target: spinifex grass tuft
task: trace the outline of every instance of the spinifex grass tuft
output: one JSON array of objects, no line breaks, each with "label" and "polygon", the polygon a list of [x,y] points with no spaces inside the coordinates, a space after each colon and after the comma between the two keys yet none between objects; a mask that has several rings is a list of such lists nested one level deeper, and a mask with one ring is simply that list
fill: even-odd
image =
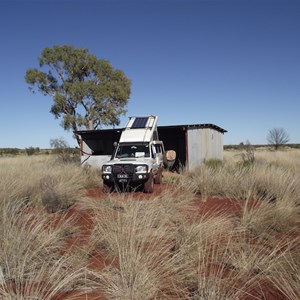
[{"label": "spinifex grass tuft", "polygon": [[58,293],[66,290],[73,289],[74,286],[84,288],[85,268],[79,268],[75,265],[71,265],[68,255],[62,256],[60,251],[68,228],[72,228],[72,224],[71,219],[63,219],[57,224],[52,222],[51,218],[40,210],[33,210],[25,206],[23,202],[15,200],[16,201],[1,201],[0,207],[0,299],[41,299],[50,300]]}]

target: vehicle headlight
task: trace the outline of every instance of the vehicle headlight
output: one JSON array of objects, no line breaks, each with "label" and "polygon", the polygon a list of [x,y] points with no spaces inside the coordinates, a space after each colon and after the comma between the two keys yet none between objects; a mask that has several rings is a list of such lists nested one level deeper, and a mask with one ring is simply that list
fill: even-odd
[{"label": "vehicle headlight", "polygon": [[102,170],[103,173],[111,173],[112,171],[112,166],[108,165],[103,165]]},{"label": "vehicle headlight", "polygon": [[148,169],[147,165],[139,165],[135,167],[136,174],[137,173],[147,173]]}]

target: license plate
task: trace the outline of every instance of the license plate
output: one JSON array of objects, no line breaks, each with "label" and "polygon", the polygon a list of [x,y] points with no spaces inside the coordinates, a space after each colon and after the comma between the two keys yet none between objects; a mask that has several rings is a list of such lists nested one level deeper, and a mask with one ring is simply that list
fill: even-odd
[{"label": "license plate", "polygon": [[118,173],[117,178],[128,178],[128,175],[126,174],[119,174]]},{"label": "license plate", "polygon": [[127,181],[127,179],[121,179],[117,180],[121,183],[123,182],[126,183]]}]

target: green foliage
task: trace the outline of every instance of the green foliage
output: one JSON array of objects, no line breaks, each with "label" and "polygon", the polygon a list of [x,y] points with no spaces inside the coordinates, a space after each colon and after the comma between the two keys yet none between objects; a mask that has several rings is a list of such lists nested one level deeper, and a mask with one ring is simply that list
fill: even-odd
[{"label": "green foliage", "polygon": [[38,147],[28,147],[30,148],[25,148],[25,150],[26,154],[30,156],[31,155],[33,155],[40,152],[40,148]]},{"label": "green foliage", "polygon": [[34,92],[34,88],[44,94],[52,97],[54,102],[51,108],[51,113],[57,118],[62,117],[62,125],[65,130],[71,129],[75,131],[79,129],[95,129],[102,125],[119,125],[120,122],[119,117],[126,112],[126,107],[130,93],[131,82],[122,71],[113,68],[107,60],[99,59],[95,56],[89,53],[87,49],[80,49],[67,45],[44,48],[39,59],[40,68],[45,70],[45,72],[40,70],[31,68],[27,70],[25,77],[26,82],[30,85],[30,89]]},{"label": "green foliage", "polygon": [[79,151],[80,150],[69,147],[68,143],[62,138],[58,138],[54,139],[51,139],[50,141],[50,145],[53,149],[52,153],[57,155],[58,159],[59,162],[66,163],[75,162],[79,162]]},{"label": "green foliage", "polygon": [[0,150],[0,154],[1,156],[4,155],[2,156],[7,155],[17,155],[23,152],[21,149],[17,148],[1,148]]},{"label": "green foliage", "polygon": [[58,154],[62,153],[63,152],[67,149],[69,148],[69,146],[67,142],[62,138],[57,138],[55,139],[51,139],[50,141],[50,145],[52,149],[53,147],[53,153]]},{"label": "green foliage", "polygon": [[300,149],[300,144],[296,144],[292,145],[292,148],[299,149]]},{"label": "green foliage", "polygon": [[222,167],[223,166],[223,162],[222,160],[214,159],[210,159],[208,160],[204,160],[204,162],[205,166],[206,166],[213,169],[217,169]]}]

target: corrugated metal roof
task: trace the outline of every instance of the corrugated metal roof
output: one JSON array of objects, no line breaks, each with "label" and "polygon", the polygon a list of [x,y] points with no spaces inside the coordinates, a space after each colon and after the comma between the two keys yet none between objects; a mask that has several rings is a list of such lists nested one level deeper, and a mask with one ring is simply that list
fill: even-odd
[{"label": "corrugated metal roof", "polygon": [[195,124],[177,125],[159,126],[157,127],[160,128],[176,128],[193,129],[197,129],[201,128],[206,129],[204,128],[209,128],[213,129],[222,133],[226,133],[228,131],[218,126],[213,124],[208,123],[206,124]]},{"label": "corrugated metal roof", "polygon": [[[162,129],[173,129],[171,128],[177,129],[182,128],[186,130],[189,129],[199,129],[204,128],[202,129],[210,128],[222,133],[224,133],[228,132],[228,131],[216,125],[208,123],[204,124],[193,124],[177,125],[157,126],[159,132],[160,127]],[[105,129],[87,130],[83,130],[75,131],[74,133],[76,134],[83,135],[91,133],[104,132],[108,132],[106,133],[113,132],[120,132],[126,128],[116,128],[114,129]]]}]

